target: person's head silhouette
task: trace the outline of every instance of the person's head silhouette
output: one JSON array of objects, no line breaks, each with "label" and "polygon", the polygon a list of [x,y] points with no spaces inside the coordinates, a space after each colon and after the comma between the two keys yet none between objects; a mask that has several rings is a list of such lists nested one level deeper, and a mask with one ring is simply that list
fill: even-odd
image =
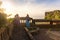
[{"label": "person's head silhouette", "polygon": [[18,17],[20,15],[16,14],[15,17]]},{"label": "person's head silhouette", "polygon": [[28,17],[29,17],[28,13],[27,16]]}]

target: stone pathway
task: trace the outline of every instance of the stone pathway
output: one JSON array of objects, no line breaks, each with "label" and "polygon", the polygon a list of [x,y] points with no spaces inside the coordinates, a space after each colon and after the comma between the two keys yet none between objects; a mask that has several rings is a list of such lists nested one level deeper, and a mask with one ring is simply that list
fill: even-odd
[{"label": "stone pathway", "polygon": [[[40,29],[40,31],[36,34],[34,33],[33,37],[37,40],[60,40],[60,31],[48,31],[48,29]],[[23,27],[14,27],[11,38],[9,39],[12,40],[29,40],[29,39]]]},{"label": "stone pathway", "polygon": [[49,31],[48,33],[49,37],[55,40],[60,40],[60,31]]},{"label": "stone pathway", "polygon": [[27,35],[23,27],[14,27],[11,38],[9,39],[12,40],[29,40]]},{"label": "stone pathway", "polygon": [[39,34],[34,35],[34,38],[37,40],[54,40],[50,38],[48,34],[47,36],[47,33],[48,29],[39,29],[41,30],[37,33]]}]

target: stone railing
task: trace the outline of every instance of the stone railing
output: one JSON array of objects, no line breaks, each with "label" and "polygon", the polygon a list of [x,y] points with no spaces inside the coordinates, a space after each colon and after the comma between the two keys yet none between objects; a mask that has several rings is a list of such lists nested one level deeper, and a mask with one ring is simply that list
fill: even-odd
[{"label": "stone railing", "polygon": [[12,30],[13,26],[11,25],[8,27],[1,27],[0,32],[0,40],[9,40],[10,37],[12,33]]},{"label": "stone railing", "polygon": [[5,27],[1,27],[0,32],[0,40],[9,40],[9,35],[6,28]]}]

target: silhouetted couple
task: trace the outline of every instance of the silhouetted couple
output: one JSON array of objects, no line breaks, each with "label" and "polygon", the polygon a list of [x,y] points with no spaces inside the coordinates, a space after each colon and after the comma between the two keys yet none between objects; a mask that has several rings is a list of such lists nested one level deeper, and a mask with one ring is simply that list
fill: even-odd
[{"label": "silhouetted couple", "polygon": [[[11,39],[14,40],[28,40],[26,38],[26,34],[24,29],[21,25],[20,22],[20,18],[18,14],[16,14],[14,18],[13,23],[14,29],[13,27],[12,35]],[[26,18],[26,25],[27,27],[30,26],[29,23],[29,15],[27,15]]]},{"label": "silhouetted couple", "polygon": [[[17,27],[21,26],[20,23],[20,18],[18,14],[16,14],[14,20],[13,21],[13,25]],[[26,26],[26,27],[30,27],[30,21],[29,23],[30,18],[29,20],[29,15],[27,13],[26,20],[26,24],[25,22]]]}]

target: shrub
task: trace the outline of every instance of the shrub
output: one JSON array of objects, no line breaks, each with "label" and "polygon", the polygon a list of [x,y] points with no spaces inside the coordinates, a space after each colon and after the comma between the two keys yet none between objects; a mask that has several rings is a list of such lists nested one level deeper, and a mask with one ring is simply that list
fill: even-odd
[{"label": "shrub", "polygon": [[0,27],[4,26],[5,24],[6,26],[7,21],[7,17],[6,19],[7,15],[3,13],[0,13]]}]

